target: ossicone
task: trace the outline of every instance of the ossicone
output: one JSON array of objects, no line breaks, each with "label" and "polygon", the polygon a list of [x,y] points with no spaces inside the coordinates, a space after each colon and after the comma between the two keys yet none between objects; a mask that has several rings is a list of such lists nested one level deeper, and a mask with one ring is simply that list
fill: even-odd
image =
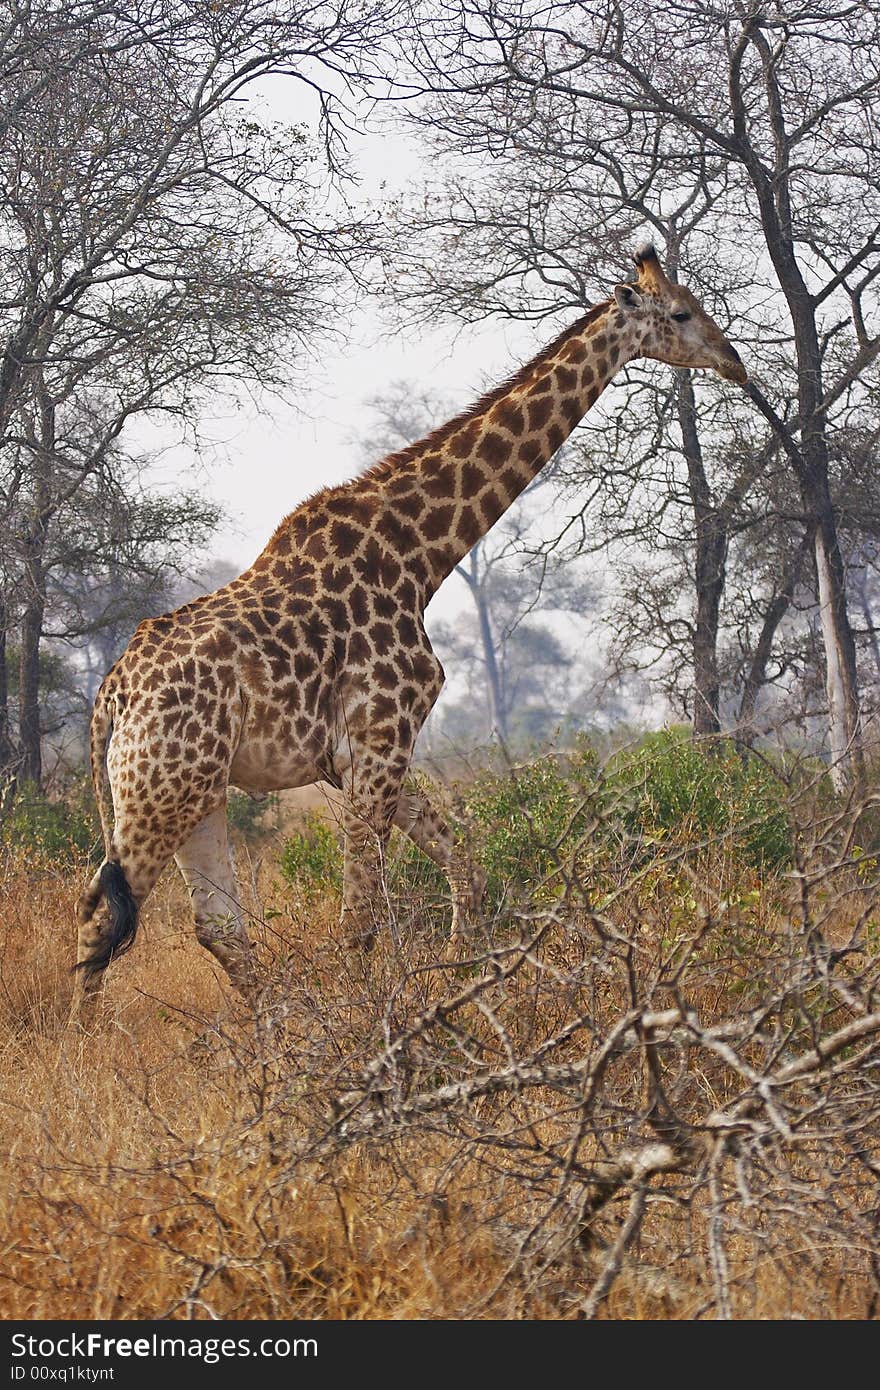
[{"label": "ossicone", "polygon": [[637,268],[640,269],[650,263],[659,264],[658,257],[654,245],[649,242],[645,242],[636,249],[632,258]]},{"label": "ossicone", "polygon": [[642,288],[650,292],[660,293],[668,288],[669,283],[653,245],[648,243],[639,248],[633,256],[636,268],[636,283]]}]

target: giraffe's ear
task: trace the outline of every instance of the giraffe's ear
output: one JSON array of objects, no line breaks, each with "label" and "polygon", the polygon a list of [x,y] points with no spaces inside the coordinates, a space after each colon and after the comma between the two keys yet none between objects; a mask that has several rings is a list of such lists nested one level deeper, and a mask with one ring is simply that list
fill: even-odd
[{"label": "giraffe's ear", "polygon": [[638,309],[641,305],[643,299],[632,284],[622,283],[615,286],[613,293],[618,306],[627,311]]}]

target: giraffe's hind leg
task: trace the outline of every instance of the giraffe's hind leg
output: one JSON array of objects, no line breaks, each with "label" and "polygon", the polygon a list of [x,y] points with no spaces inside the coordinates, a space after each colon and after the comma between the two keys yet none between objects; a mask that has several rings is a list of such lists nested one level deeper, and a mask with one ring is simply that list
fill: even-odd
[{"label": "giraffe's hind leg", "polygon": [[[106,967],[115,955],[121,954],[133,942],[139,910],[171,856],[170,849],[160,850],[156,854],[131,856],[114,852],[111,860],[104,863],[81,895],[77,907],[77,947],[73,994],[70,1017],[72,1023],[84,1023],[102,986]],[[114,950],[111,945],[116,937],[121,937],[120,945]]]},{"label": "giraffe's hind leg", "polygon": [[453,943],[459,943],[475,926],[485,885],[485,875],[456,843],[449,825],[421,792],[408,790],[401,794],[394,817],[394,824],[405,833],[419,849],[440,867],[449,882],[452,900],[452,919],[451,934]]},{"label": "giraffe's hind leg", "polygon": [[221,964],[234,987],[247,998],[252,998],[256,985],[256,974],[251,943],[244,925],[228,834],[226,811],[224,806],[215,810],[200,823],[176,853],[176,861],[189,890],[192,901],[197,939]]}]

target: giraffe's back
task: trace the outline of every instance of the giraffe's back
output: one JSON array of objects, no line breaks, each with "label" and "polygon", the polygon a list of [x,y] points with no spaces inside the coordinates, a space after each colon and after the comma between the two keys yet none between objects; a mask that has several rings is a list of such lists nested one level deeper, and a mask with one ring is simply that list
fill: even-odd
[{"label": "giraffe's back", "polygon": [[121,803],[131,802],[159,817],[181,801],[219,804],[228,782],[253,792],[304,785],[318,779],[339,782],[340,746],[361,741],[409,750],[442,684],[443,674],[414,606],[415,583],[401,566],[391,569],[381,551],[347,563],[336,558],[322,561],[289,543],[266,549],[251,568],[228,585],[169,614],[142,623],[100,692],[114,720],[108,766],[118,820]]}]

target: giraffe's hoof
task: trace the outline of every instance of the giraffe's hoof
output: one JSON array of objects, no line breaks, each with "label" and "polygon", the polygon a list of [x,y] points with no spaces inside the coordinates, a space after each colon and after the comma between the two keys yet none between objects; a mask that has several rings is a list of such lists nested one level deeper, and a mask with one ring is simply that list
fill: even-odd
[{"label": "giraffe's hoof", "polygon": [[463,934],[453,934],[446,943],[440,955],[440,959],[444,964],[453,965],[464,965],[474,956],[474,945]]},{"label": "giraffe's hoof", "polygon": [[470,877],[469,886],[470,900],[468,906],[469,912],[475,920],[479,917],[485,896],[488,883],[488,876],[481,866],[474,864],[470,866]]},{"label": "giraffe's hoof", "polygon": [[344,948],[350,953],[357,955],[368,954],[374,949],[377,934],[375,928],[365,928],[358,930],[350,930],[343,939]]},{"label": "giraffe's hoof", "polygon": [[194,1037],[186,1044],[185,1055],[190,1063],[198,1067],[207,1067],[214,1061],[216,1052],[216,1044],[207,1032]]}]

